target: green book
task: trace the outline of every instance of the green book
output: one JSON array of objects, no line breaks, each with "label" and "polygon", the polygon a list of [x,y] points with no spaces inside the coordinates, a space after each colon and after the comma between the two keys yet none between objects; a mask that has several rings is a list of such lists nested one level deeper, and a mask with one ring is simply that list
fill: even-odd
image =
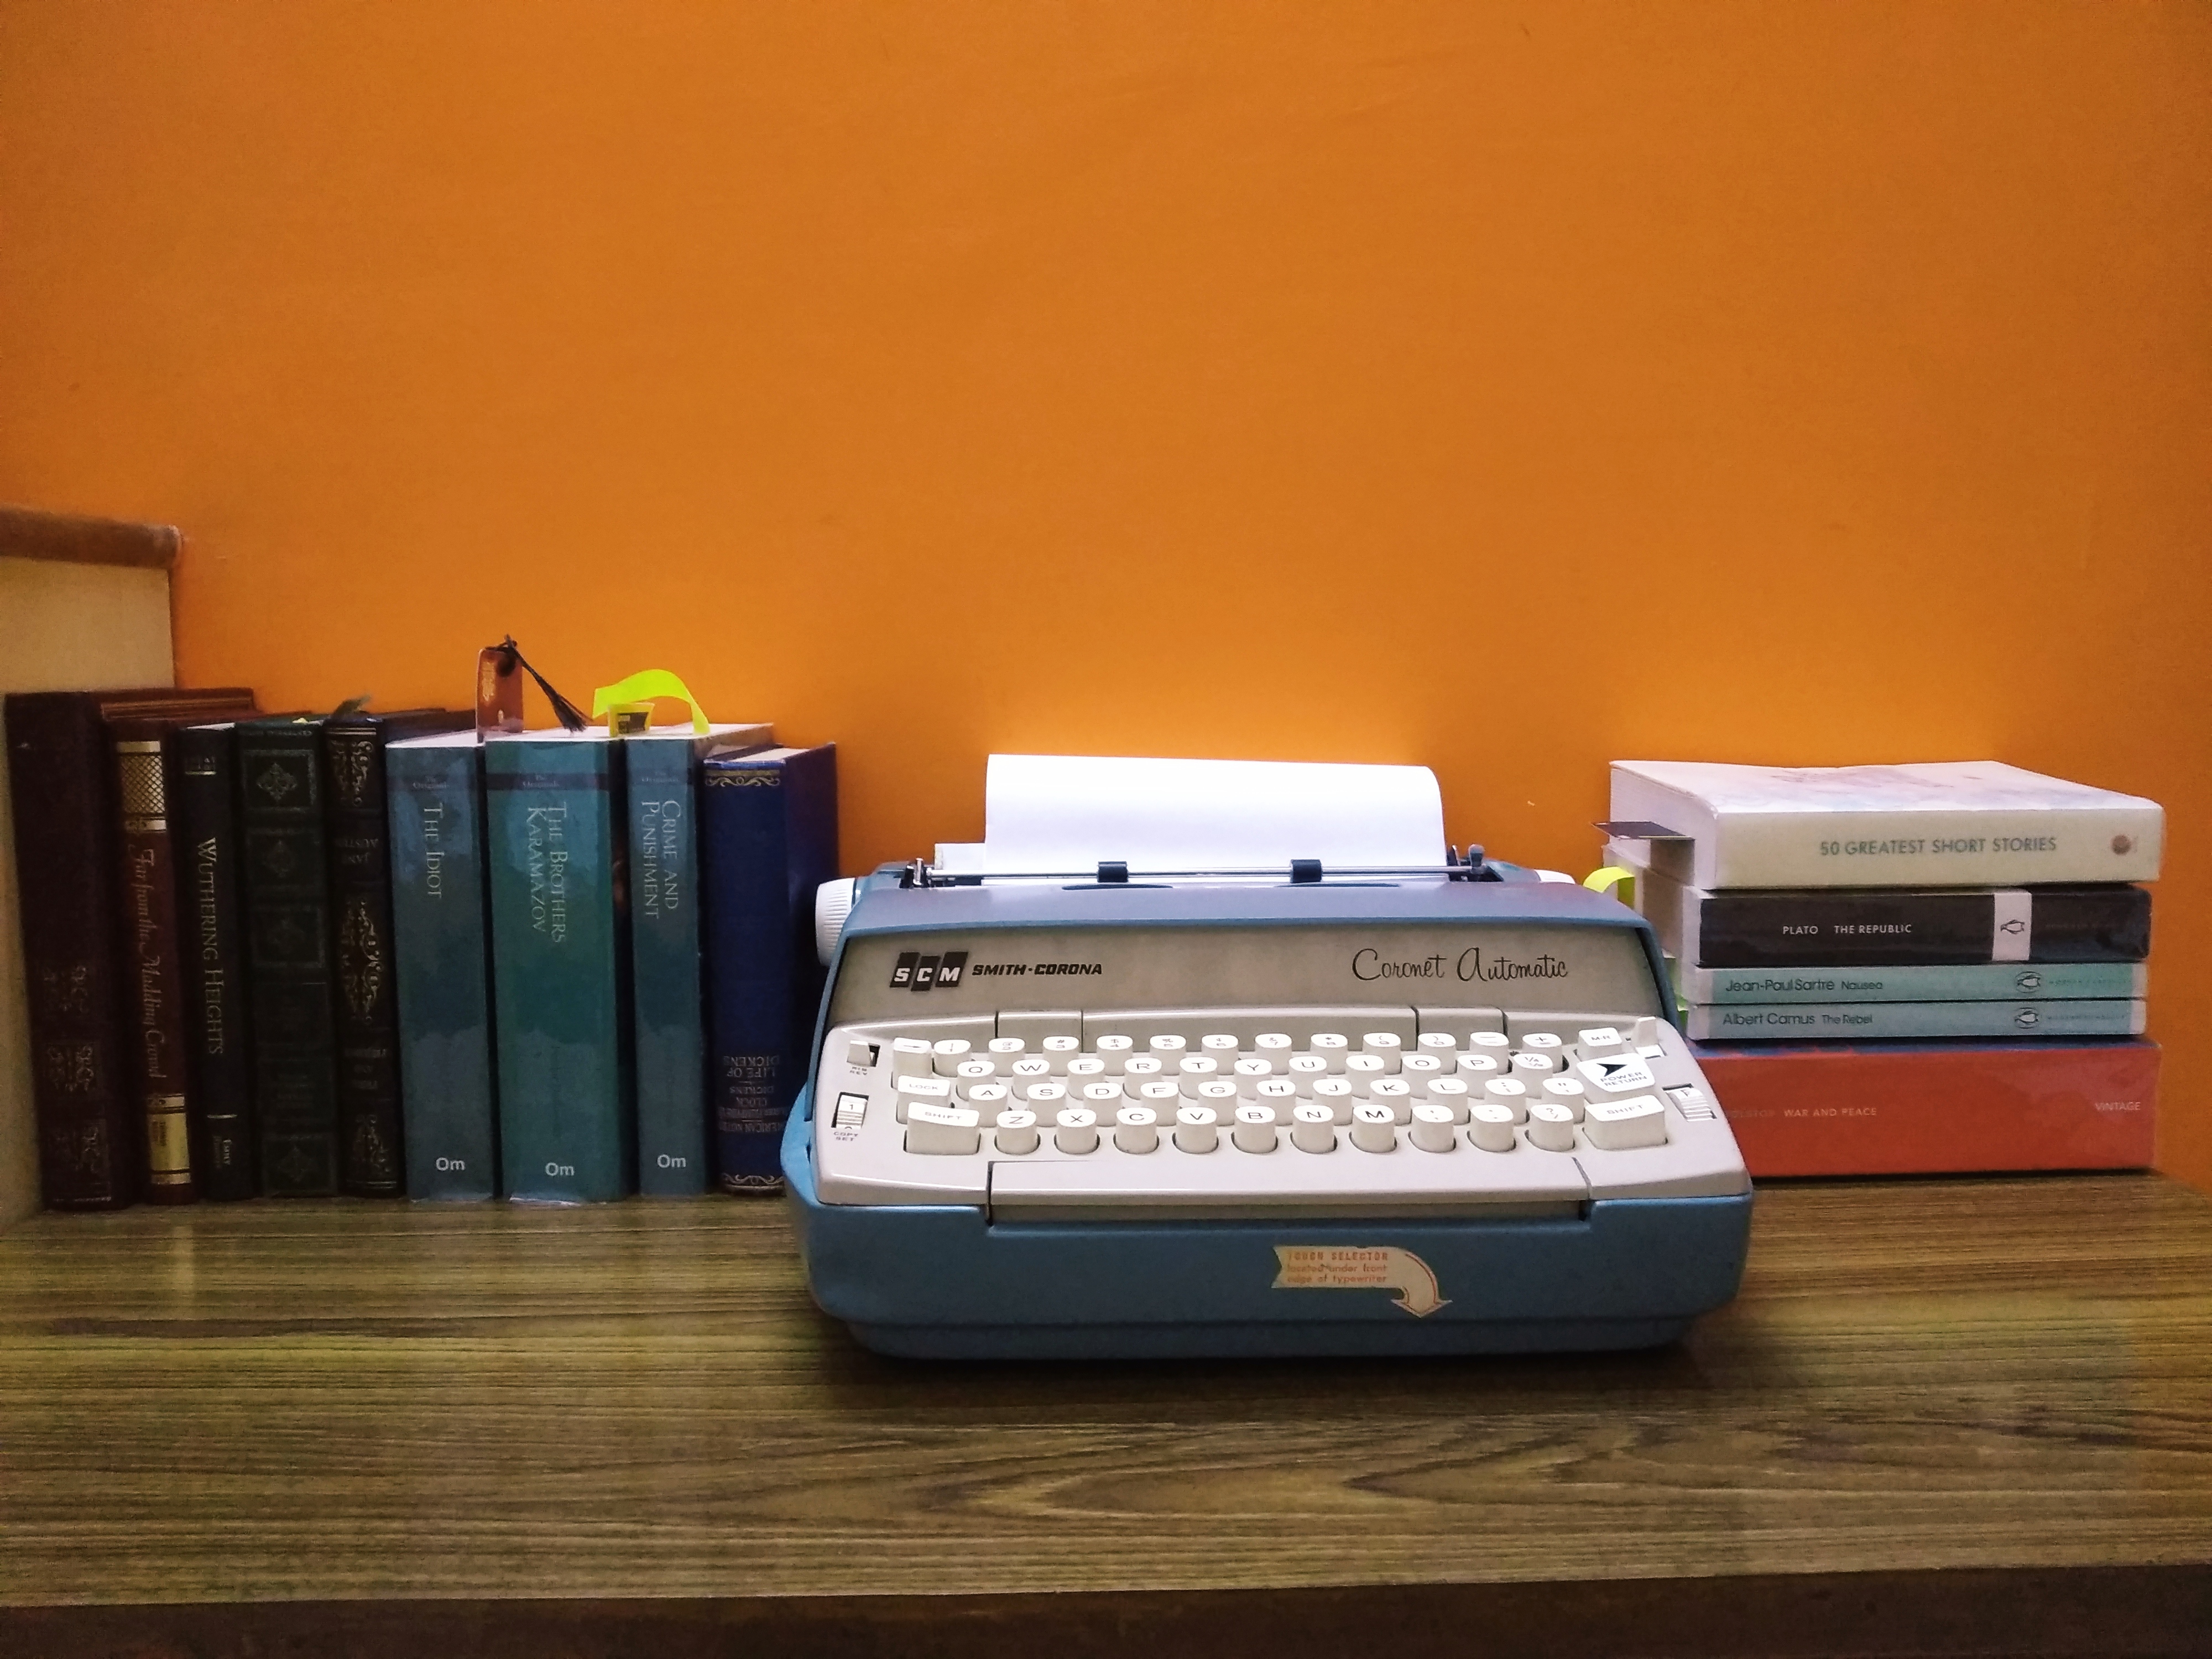
[{"label": "green book", "polygon": [[602,731],[494,736],[483,752],[491,903],[501,1184],[511,1198],[544,1201],[596,1201],[620,1198],[634,1188],[635,1124],[622,745]]}]

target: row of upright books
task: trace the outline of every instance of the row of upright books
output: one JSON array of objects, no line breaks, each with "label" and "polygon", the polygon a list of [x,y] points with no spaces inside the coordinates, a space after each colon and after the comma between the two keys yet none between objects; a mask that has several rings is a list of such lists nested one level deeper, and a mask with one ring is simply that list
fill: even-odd
[{"label": "row of upright books", "polygon": [[43,1198],[54,1209],[321,1194],[569,1201],[776,1187],[781,1126],[799,1085],[821,980],[811,938],[811,895],[837,867],[835,749],[776,747],[766,725],[479,733],[474,714],[432,709],[266,717],[238,690],[15,694],[5,700]]},{"label": "row of upright books", "polygon": [[1633,873],[1634,899],[1671,957],[1684,1024],[1756,1176],[2143,1166],[2152,1157],[2159,1048],[2144,1038],[2152,880],[2159,870],[2164,816],[2156,803],[1988,762],[1785,769],[1698,763],[1615,763],[1607,863]]}]

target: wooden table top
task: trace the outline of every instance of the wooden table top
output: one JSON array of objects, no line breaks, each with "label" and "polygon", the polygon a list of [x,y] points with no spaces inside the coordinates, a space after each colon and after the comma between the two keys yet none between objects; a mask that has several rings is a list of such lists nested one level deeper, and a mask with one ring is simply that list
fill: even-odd
[{"label": "wooden table top", "polygon": [[33,1218],[0,1239],[0,1631],[90,1652],[117,1630],[171,1632],[177,1651],[213,1651],[252,1620],[234,1604],[259,1604],[268,1634],[343,1601],[363,1651],[390,1651],[403,1616],[442,1620],[446,1650],[612,1651],[589,1635],[662,1620],[658,1652],[712,1651],[738,1627],[811,1630],[824,1651],[954,1651],[959,1630],[1076,1654],[1104,1616],[1123,1644],[1176,1631],[1220,1652],[1319,1650],[1397,1618],[1396,1652],[1467,1651],[1480,1630],[1597,1651],[1632,1633],[1644,1651],[1881,1650],[1886,1620],[1931,1652],[1930,1608],[1969,1607],[2052,1650],[2178,1651],[2175,1620],[2212,1638],[2212,1200],[2152,1176],[1773,1186],[1761,1191],[1744,1293],[1676,1347],[1642,1355],[1394,1361],[934,1365],[872,1357],[809,1304],[779,1204],[710,1200],[573,1209],[273,1203]]}]

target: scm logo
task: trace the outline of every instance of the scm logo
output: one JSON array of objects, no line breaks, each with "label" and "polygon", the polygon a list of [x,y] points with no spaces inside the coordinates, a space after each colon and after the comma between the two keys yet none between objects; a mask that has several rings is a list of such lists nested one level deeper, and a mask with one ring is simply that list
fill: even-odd
[{"label": "scm logo", "polygon": [[956,987],[964,975],[969,953],[964,951],[924,956],[917,952],[902,952],[897,957],[890,981],[890,988],[905,988],[924,993],[934,986]]}]

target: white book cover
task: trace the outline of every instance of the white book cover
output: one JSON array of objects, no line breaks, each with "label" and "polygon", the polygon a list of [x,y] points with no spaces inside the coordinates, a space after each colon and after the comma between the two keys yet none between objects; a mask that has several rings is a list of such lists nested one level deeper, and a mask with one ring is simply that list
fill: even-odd
[{"label": "white book cover", "polygon": [[2158,875],[2163,840],[2163,810],[2153,801],[1984,761],[1820,768],[1782,768],[1695,762],[1615,761],[1611,767],[1611,820],[1658,823],[1689,838],[1689,843],[1651,842],[1650,866],[1689,885],[1708,890],[1776,887],[1947,886],[2146,881]]}]

